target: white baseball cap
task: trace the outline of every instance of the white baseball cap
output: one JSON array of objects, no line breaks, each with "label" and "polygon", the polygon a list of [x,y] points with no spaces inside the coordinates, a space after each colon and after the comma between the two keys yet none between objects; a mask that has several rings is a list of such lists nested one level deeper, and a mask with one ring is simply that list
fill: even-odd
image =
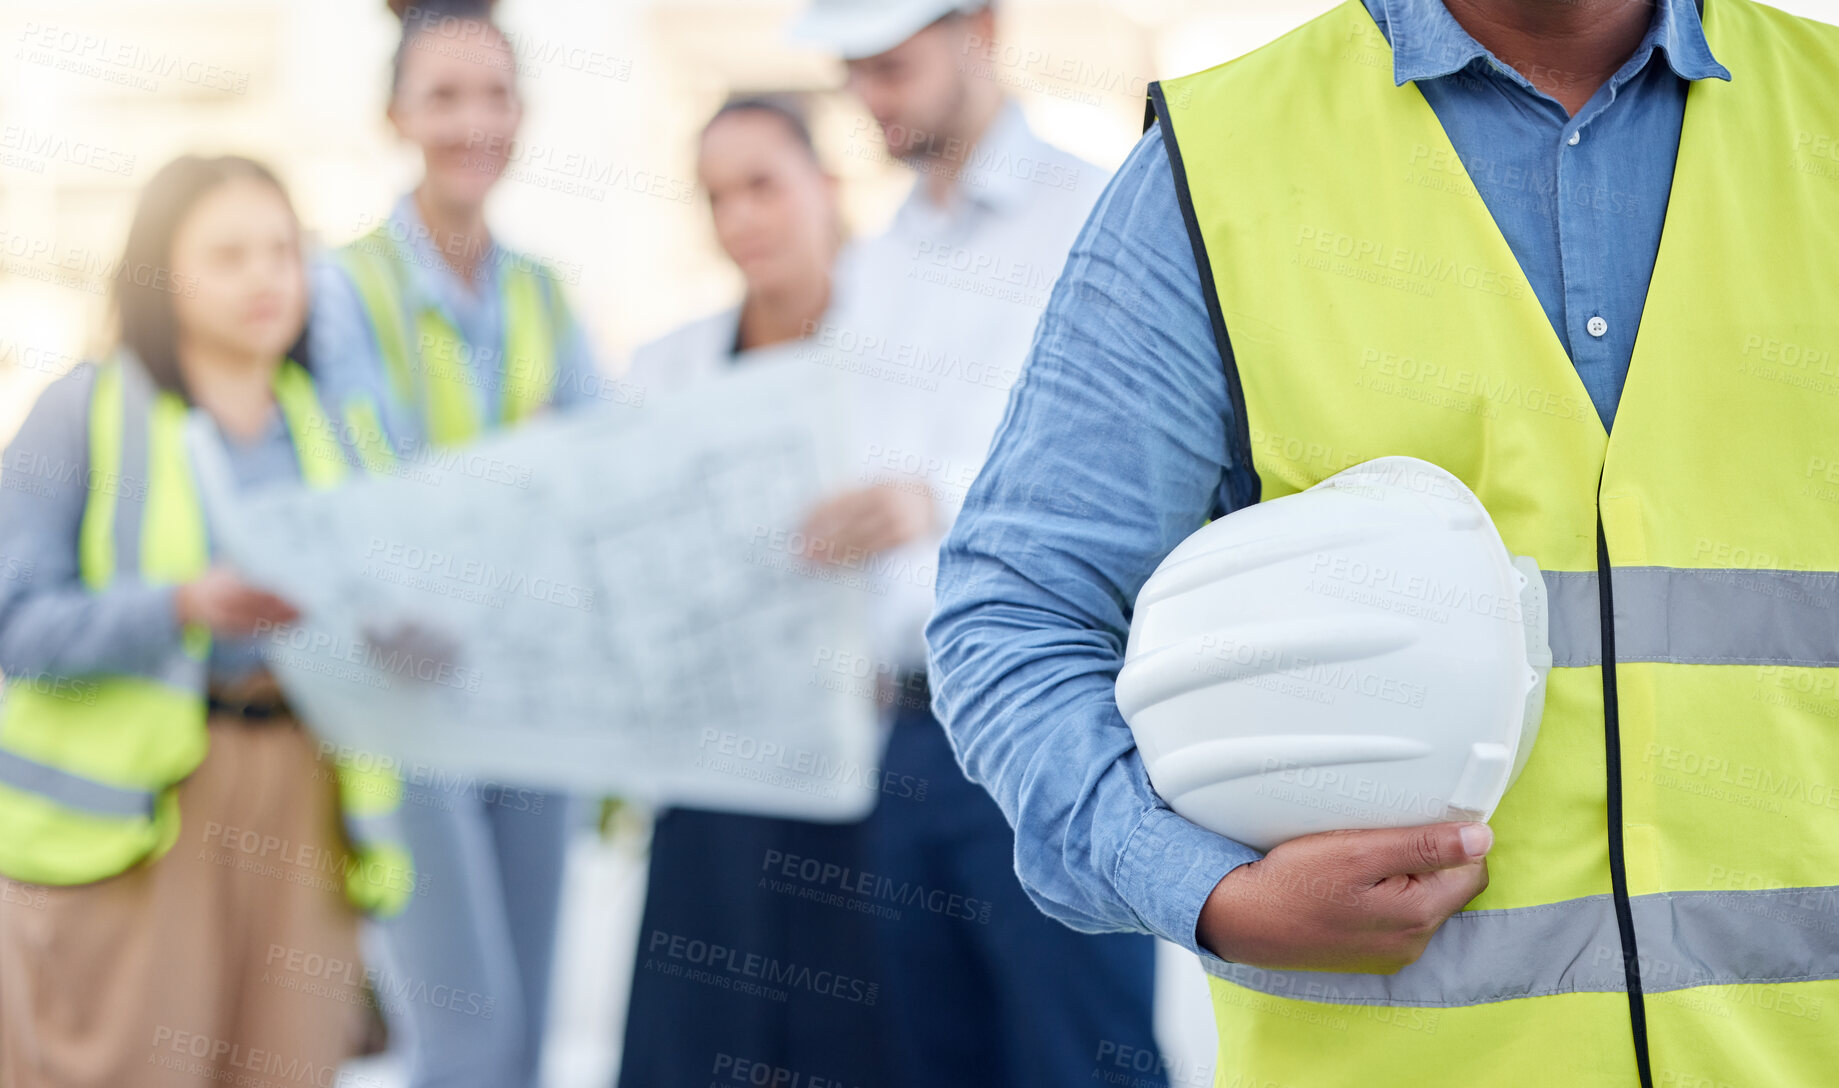
[{"label": "white baseball cap", "polygon": [[850,60],[874,56],[894,48],[937,20],[954,13],[970,13],[989,6],[989,0],[812,0],[806,11],[790,26],[789,33],[793,39],[828,50]]}]

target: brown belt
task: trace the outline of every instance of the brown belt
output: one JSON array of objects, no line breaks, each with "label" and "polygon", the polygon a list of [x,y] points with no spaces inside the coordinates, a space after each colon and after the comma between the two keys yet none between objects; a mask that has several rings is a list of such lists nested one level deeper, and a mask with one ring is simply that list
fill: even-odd
[{"label": "brown belt", "polygon": [[262,704],[229,702],[210,695],[207,699],[207,713],[211,716],[227,716],[254,724],[265,724],[292,719],[292,712],[284,701]]},{"label": "brown belt", "polygon": [[206,692],[207,711],[210,716],[224,715],[251,723],[266,723],[290,720],[293,716],[283,694],[270,677],[262,675],[250,680],[227,685],[211,685]]}]

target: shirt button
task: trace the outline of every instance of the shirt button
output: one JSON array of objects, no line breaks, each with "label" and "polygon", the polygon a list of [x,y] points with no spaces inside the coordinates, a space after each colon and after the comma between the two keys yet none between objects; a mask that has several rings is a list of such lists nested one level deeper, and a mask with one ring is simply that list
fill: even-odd
[{"label": "shirt button", "polygon": [[1574,131],[1569,137],[1567,141],[1568,145],[1575,146],[1579,144],[1581,139],[1581,131]]},{"label": "shirt button", "polygon": [[1608,322],[1602,316],[1594,316],[1587,321],[1586,329],[1592,337],[1599,338],[1605,335],[1608,329]]}]

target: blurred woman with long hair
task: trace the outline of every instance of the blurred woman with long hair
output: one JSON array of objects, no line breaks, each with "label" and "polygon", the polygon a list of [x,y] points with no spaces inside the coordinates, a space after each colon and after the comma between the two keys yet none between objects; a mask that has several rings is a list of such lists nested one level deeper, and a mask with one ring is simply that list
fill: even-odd
[{"label": "blurred woman with long hair", "polygon": [[221,565],[187,441],[188,418],[200,413],[216,426],[235,488],[336,485],[358,469],[359,454],[321,410],[301,342],[307,294],[298,223],[279,181],[250,159],[182,157],[157,172],[142,193],[113,290],[120,323],[118,347],[104,362],[82,365],[46,389],[8,450],[0,496],[0,549],[25,576],[0,581],[0,875],[0,1082],[12,1088],[202,1085],[245,1078],[331,1083],[362,1037],[363,978],[356,942],[357,907],[388,914],[410,899],[414,876],[399,843],[377,835],[396,799],[395,783],[323,763],[264,664],[262,634],[295,619],[294,607]]}]

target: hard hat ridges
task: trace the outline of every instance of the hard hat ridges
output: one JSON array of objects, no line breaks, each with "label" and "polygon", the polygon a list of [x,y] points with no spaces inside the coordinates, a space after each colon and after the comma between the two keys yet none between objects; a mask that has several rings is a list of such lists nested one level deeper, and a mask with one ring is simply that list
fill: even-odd
[{"label": "hard hat ridges", "polygon": [[1543,576],[1531,560],[1514,560],[1475,494],[1459,479],[1426,461],[1394,456],[1354,467],[1296,494],[1258,504],[1203,527],[1170,553],[1139,593],[1115,692],[1157,790],[1182,817],[1263,850],[1297,835],[1340,827],[1403,826],[1490,814],[1531,753],[1549,662]]},{"label": "hard hat ridges", "polygon": [[[1226,532],[1214,534],[1219,546],[1199,548],[1184,558],[1178,549],[1146,582],[1137,599],[1136,608],[1140,610],[1173,596],[1199,588],[1207,584],[1325,551],[1373,543],[1394,533],[1376,527],[1342,529],[1331,533],[1296,534],[1234,543]],[[1188,539],[1204,546],[1210,525]]]},{"label": "hard hat ridges", "polygon": [[1352,617],[1336,616],[1246,624],[1184,638],[1164,646],[1145,650],[1121,668],[1116,683],[1116,698],[1121,713],[1128,719],[1146,707],[1210,686],[1248,680],[1279,673],[1296,673],[1322,666],[1376,658],[1414,643],[1419,636],[1416,626],[1398,617],[1377,614]]},{"label": "hard hat ridges", "polygon": [[1276,738],[1254,737],[1225,739],[1187,746],[1160,758],[1147,768],[1158,791],[1172,801],[1196,790],[1252,776],[1310,768],[1419,759],[1436,753],[1435,747],[1424,740],[1393,735],[1332,734],[1307,734]]}]

